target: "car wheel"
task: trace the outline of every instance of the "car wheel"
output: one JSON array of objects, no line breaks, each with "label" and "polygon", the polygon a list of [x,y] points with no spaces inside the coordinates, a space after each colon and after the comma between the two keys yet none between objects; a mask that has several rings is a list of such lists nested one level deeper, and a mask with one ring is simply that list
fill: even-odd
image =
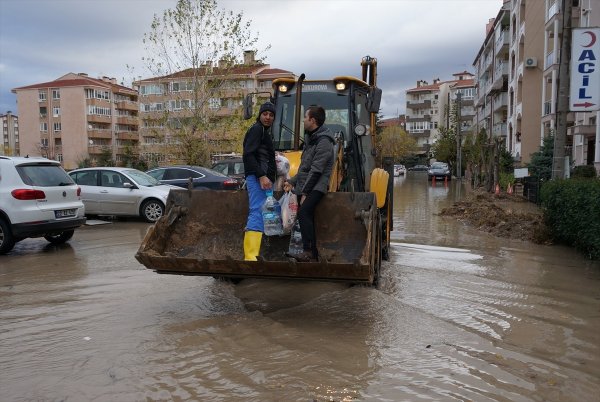
[{"label": "car wheel", "polygon": [[14,247],[15,241],[10,229],[9,224],[4,219],[0,218],[0,254],[4,254],[9,252]]},{"label": "car wheel", "polygon": [[45,235],[44,238],[48,241],[53,244],[62,244],[66,242],[72,238],[74,234],[74,230],[68,230],[60,233],[59,234]]},{"label": "car wheel", "polygon": [[140,214],[142,218],[148,222],[155,223],[164,213],[165,206],[159,201],[155,199],[147,200],[142,204]]}]

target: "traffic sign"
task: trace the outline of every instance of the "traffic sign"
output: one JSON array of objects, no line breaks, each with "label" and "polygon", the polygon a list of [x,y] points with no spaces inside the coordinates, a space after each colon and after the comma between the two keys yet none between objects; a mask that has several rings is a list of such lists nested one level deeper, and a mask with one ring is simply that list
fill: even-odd
[{"label": "traffic sign", "polygon": [[570,111],[593,111],[600,110],[600,28],[577,28],[572,30],[572,41],[570,67],[571,78],[570,81]]}]

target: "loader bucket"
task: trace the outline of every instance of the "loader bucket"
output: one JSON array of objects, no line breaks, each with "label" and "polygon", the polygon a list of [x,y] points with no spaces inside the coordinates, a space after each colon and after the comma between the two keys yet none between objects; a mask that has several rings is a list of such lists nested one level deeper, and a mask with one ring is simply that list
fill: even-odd
[{"label": "loader bucket", "polygon": [[244,261],[243,248],[243,239],[248,210],[248,197],[246,191],[184,190],[175,189],[170,192],[167,202],[166,212],[148,231],[136,255],[136,259],[148,268],[160,273],[237,278],[274,278],[334,281],[372,284],[378,272],[379,254],[377,233],[378,217],[374,193],[327,193],[316,209],[315,222],[320,257],[319,262],[299,263],[285,255],[288,249],[290,235],[268,237],[264,236],[258,261]]}]

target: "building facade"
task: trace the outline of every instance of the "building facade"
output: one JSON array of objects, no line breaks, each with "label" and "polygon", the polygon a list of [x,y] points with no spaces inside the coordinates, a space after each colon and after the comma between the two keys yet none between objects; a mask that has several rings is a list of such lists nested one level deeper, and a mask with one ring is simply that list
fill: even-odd
[{"label": "building facade", "polygon": [[[476,71],[476,95],[475,99],[476,113],[474,124],[477,130],[483,128],[490,134],[490,138],[500,140],[513,155],[517,166],[526,165],[530,160],[531,154],[539,150],[544,138],[555,133],[557,129],[557,112],[559,89],[559,70],[561,58],[561,43],[563,32],[563,2],[558,0],[533,1],[529,0],[506,0],[498,14],[486,27],[486,37],[473,64]],[[567,114],[567,153],[571,155],[572,165],[594,165],[600,173],[600,126],[598,112],[580,112]],[[600,27],[600,5],[595,0],[569,0],[564,4],[571,8],[571,27]]]},{"label": "building facade", "polygon": [[2,138],[2,146],[0,149],[0,155],[13,156],[20,156],[19,126],[18,117],[9,111],[5,114],[0,116],[0,138]]},{"label": "building facade", "polygon": [[[465,135],[472,131],[473,120],[475,113],[474,105],[475,85],[473,74],[465,71],[460,73],[453,74],[454,79],[449,81],[442,81],[438,78],[434,79],[432,84],[422,80],[417,81],[417,86],[406,91],[406,131],[417,141],[418,155],[429,155],[430,148],[437,140],[440,134],[439,127],[449,127],[453,125],[450,115],[456,106],[460,107],[461,131]],[[460,103],[457,103],[457,96],[460,92]]]},{"label": "building facade", "polygon": [[66,169],[73,169],[85,162],[96,163],[103,153],[118,162],[132,152],[138,144],[138,96],[136,91],[118,84],[114,78],[104,77],[97,79],[89,77],[84,73],[76,74],[70,73],[53,81],[16,88],[11,91],[16,93],[20,116],[20,155],[39,155],[60,161]]},{"label": "building facade", "polygon": [[[170,146],[178,142],[177,131],[182,121],[192,116],[201,117],[216,121],[235,116],[241,117],[244,97],[250,93],[257,93],[258,102],[262,102],[272,94],[272,81],[277,78],[295,78],[294,74],[285,70],[273,68],[269,65],[255,60],[253,51],[245,51],[243,63],[229,66],[220,62],[215,65],[206,62],[199,71],[185,70],[161,77],[155,77],[134,82],[134,87],[139,91],[141,154],[142,158],[152,163],[182,163],[169,150]],[[234,134],[236,130],[220,129],[213,123],[205,132],[201,133],[214,150],[220,153],[236,151]],[[237,127],[239,131],[244,127]]]}]

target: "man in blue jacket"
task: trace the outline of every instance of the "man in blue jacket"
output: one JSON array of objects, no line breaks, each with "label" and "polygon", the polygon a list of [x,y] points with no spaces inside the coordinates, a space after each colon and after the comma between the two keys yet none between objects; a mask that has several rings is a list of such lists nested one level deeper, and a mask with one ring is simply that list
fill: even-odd
[{"label": "man in blue jacket", "polygon": [[271,130],[275,115],[275,104],[266,101],[260,108],[256,122],[248,129],[243,142],[243,158],[249,201],[249,213],[245,230],[244,241],[244,260],[256,261],[260,251],[262,236],[264,229],[261,208],[266,198],[265,190],[271,189],[276,178],[276,171],[275,154]]},{"label": "man in blue jacket", "polygon": [[305,111],[304,122],[304,128],[309,137],[302,152],[301,161],[297,174],[284,184],[284,190],[289,191],[293,188],[295,193],[299,198],[300,205],[298,215],[303,243],[303,252],[299,254],[289,255],[300,262],[318,261],[318,254],[316,243],[316,235],[314,227],[314,215],[316,207],[328,190],[330,177],[332,172],[334,161],[334,146],[335,140],[333,134],[324,124],[326,116],[324,108],[317,106],[311,106]]}]

